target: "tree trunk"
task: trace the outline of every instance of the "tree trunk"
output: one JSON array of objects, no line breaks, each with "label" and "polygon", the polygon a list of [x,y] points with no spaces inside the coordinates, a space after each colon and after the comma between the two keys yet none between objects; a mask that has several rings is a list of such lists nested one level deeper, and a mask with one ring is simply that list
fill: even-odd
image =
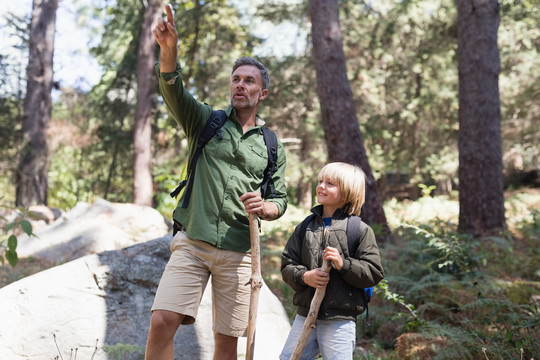
[{"label": "tree trunk", "polygon": [[143,24],[141,30],[140,43],[138,53],[137,75],[138,81],[138,101],[135,116],[134,139],[134,203],[141,205],[152,206],[153,182],[151,168],[151,150],[152,146],[151,135],[151,126],[154,88],[156,84],[153,69],[155,54],[156,43],[153,37],[151,30],[154,24],[162,12],[162,0],[149,0],[146,7],[145,11]]},{"label": "tree trunk", "polygon": [[318,174],[312,174],[311,167],[309,166],[310,156],[312,149],[311,137],[313,136],[308,130],[302,131],[301,140],[301,148],[299,153],[300,161],[303,165],[300,169],[300,173],[301,175],[297,187],[297,200],[299,208],[308,209],[312,207],[313,194],[312,187],[312,178]]},{"label": "tree trunk", "polygon": [[33,2],[29,49],[29,59],[27,69],[27,89],[24,104],[24,113],[22,131],[23,137],[21,148],[20,159],[16,179],[16,205],[26,207],[36,204],[48,204],[48,176],[49,162],[46,132],[51,117],[52,107],[51,92],[53,80],[53,59],[56,13],[58,5],[58,0],[34,0]]},{"label": "tree trunk", "polygon": [[505,226],[504,196],[502,174],[502,144],[500,124],[501,119],[498,80],[500,69],[500,62],[497,41],[497,31],[499,23],[499,6],[497,0],[458,0],[458,7],[459,128],[459,200],[460,204],[459,223],[458,230],[478,236],[488,234]]},{"label": "tree trunk", "polygon": [[301,169],[302,176],[297,186],[297,196],[298,206],[303,209],[309,209],[313,206],[312,201],[313,194],[311,181],[305,181],[306,177],[304,173],[304,169]]},{"label": "tree trunk", "polygon": [[353,96],[347,76],[345,58],[342,45],[342,34],[340,29],[338,0],[310,0],[310,15],[312,24],[313,56],[317,77],[317,91],[321,106],[322,123],[325,133],[325,139],[327,144],[329,161],[341,161],[357,165],[366,173],[366,201],[363,207],[362,214],[363,220],[372,225],[377,224],[382,226],[382,232],[378,234],[378,240],[383,241],[388,240],[391,236],[382,204],[382,200],[370,167],[363,140],[358,124]]}]

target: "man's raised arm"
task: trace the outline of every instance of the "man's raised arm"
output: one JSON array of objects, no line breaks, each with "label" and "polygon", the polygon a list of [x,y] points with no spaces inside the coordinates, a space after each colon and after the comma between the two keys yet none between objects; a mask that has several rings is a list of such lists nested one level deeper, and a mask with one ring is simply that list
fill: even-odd
[{"label": "man's raised arm", "polygon": [[174,22],[172,7],[169,3],[165,8],[167,15],[166,19],[160,17],[158,20],[158,24],[153,28],[152,32],[156,40],[160,47],[160,72],[165,73],[170,73],[176,71],[177,52],[178,34]]}]

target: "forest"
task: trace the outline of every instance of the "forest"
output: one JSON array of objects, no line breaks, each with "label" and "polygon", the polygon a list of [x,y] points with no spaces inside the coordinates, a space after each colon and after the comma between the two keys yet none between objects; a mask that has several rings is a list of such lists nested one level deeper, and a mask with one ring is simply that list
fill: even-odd
[{"label": "forest", "polygon": [[[287,186],[289,209],[283,219],[263,225],[262,244],[263,276],[293,319],[292,292],[280,279],[277,259],[291,231],[316,203],[314,192],[319,169],[329,161],[346,161],[360,166],[367,175],[367,194],[361,217],[375,230],[387,276],[376,288],[370,308],[370,327],[359,317],[357,359],[540,359],[540,316],[540,56],[540,2],[536,0],[300,0],[292,1],[172,0],[179,37],[178,59],[187,89],[198,99],[216,108],[226,108],[233,60],[245,55],[257,57],[270,71],[270,88],[259,114],[279,137],[287,150]],[[17,233],[32,233],[29,208],[37,204],[68,211],[80,202],[91,203],[97,199],[154,207],[169,219],[175,204],[169,194],[175,187],[188,156],[185,134],[168,112],[159,93],[154,67],[160,53],[150,30],[166,4],[160,0],[33,0],[32,11],[22,16],[7,13],[0,22],[0,30],[14,46],[0,48],[0,253],[3,271],[17,272]],[[77,24],[89,31],[89,53],[101,67],[101,78],[92,87],[66,86],[54,76],[56,11],[67,4],[76,9]],[[283,49],[271,39],[295,38],[294,49]],[[19,214],[15,221],[6,220],[11,211]]]}]

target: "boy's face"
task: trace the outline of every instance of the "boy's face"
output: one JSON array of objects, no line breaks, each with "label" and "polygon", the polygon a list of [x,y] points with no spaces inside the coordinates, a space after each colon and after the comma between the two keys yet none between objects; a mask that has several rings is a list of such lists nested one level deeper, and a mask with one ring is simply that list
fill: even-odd
[{"label": "boy's face", "polygon": [[317,200],[321,205],[335,209],[341,208],[344,204],[344,200],[342,196],[341,189],[333,179],[324,178],[320,178],[316,189]]}]

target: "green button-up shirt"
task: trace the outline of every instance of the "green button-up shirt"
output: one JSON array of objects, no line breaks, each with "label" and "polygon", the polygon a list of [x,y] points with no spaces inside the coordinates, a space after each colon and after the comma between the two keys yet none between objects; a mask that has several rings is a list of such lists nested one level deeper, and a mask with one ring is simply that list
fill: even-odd
[{"label": "green button-up shirt", "polygon": [[[204,147],[196,167],[194,183],[188,207],[182,209],[183,193],[173,215],[174,219],[186,228],[187,235],[191,238],[207,242],[219,248],[240,252],[250,251],[249,219],[243,204],[238,199],[242,194],[252,191],[260,191],[264,171],[268,162],[267,150],[262,133],[261,125],[265,123],[258,117],[256,127],[251,127],[244,133],[233,108],[229,106],[226,110],[227,120],[221,130],[222,141],[215,136]],[[181,78],[179,64],[174,73],[159,73],[159,65],[155,66],[160,78],[159,84],[162,96],[170,112],[185,132],[188,139],[190,155],[195,151],[197,139],[212,111],[211,106],[199,102],[184,88]],[[280,217],[285,212],[287,204],[285,178],[286,156],[282,143],[278,139],[278,169],[273,176],[275,187],[276,197],[264,200],[276,203]]]}]

